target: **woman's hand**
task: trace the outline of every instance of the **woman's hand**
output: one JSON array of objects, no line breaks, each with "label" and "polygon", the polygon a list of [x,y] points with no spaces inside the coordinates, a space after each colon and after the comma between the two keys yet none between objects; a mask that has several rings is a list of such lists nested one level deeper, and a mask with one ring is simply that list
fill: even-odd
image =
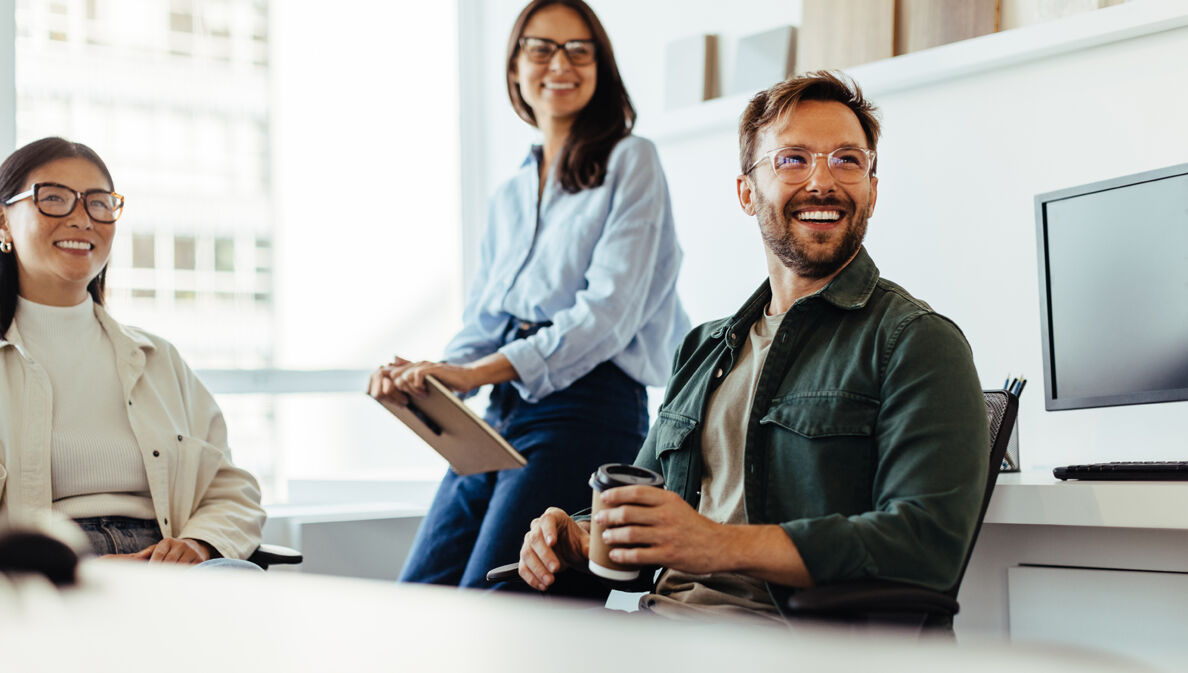
[{"label": "woman's hand", "polygon": [[187,564],[197,564],[212,558],[212,548],[205,542],[189,538],[164,538],[159,542],[135,553],[105,555],[105,558],[119,558],[152,562]]},{"label": "woman's hand", "polygon": [[378,368],[371,374],[367,393],[377,400],[386,399],[401,405],[407,405],[408,400],[407,396],[395,387],[395,378],[401,375],[403,371],[416,364],[394,355],[393,361]]},{"label": "woman's hand", "polygon": [[499,352],[464,365],[426,361],[412,362],[396,356],[392,363],[379,368],[371,376],[368,392],[374,399],[386,398],[404,406],[412,396],[421,397],[427,394],[425,377],[431,375],[456,393],[466,393],[485,384],[505,382],[516,378],[516,373],[509,360]]}]

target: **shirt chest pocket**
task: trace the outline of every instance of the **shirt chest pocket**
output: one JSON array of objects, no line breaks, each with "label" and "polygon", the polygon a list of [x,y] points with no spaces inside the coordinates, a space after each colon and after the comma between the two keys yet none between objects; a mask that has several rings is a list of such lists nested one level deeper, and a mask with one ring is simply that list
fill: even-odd
[{"label": "shirt chest pocket", "polygon": [[876,400],[860,395],[835,391],[801,393],[777,399],[760,421],[760,426],[768,433],[771,448],[769,459],[780,474],[797,475],[793,478],[815,481],[814,489],[829,483],[863,484],[872,481],[877,459],[877,452],[874,440],[879,404]]},{"label": "shirt chest pocket", "polygon": [[650,432],[654,438],[654,450],[664,478],[666,488],[679,494],[685,493],[690,469],[692,452],[686,441],[697,424],[695,420],[673,412],[661,410]]}]

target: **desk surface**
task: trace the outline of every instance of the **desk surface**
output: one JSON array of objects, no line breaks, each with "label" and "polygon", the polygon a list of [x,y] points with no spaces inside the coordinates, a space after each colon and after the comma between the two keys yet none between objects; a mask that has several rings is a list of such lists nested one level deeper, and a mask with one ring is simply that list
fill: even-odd
[{"label": "desk surface", "polygon": [[985,519],[986,524],[1011,524],[1110,527],[1115,528],[1147,528],[1188,530],[1188,482],[1090,481],[1060,481],[1048,471],[1000,474]]},{"label": "desk surface", "polygon": [[856,636],[810,628],[793,631],[780,627],[739,623],[691,624],[600,610],[581,610],[559,603],[440,588],[294,574],[258,574],[229,571],[195,572],[116,561],[85,561],[80,587],[59,592],[44,582],[8,582],[0,575],[0,664],[13,671],[118,670],[147,665],[172,671],[273,671],[402,670],[467,671],[590,671],[735,670],[743,663],[747,670],[887,671],[988,673],[1042,671],[1116,672],[1134,670],[1133,664],[1081,650],[1010,646],[996,642],[922,642],[871,634]]}]

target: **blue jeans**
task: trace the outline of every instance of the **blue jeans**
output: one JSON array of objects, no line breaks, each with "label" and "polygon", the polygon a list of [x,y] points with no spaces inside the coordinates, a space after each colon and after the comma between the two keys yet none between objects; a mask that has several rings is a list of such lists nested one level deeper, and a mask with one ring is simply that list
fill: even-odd
[{"label": "blue jeans", "polygon": [[[118,516],[101,516],[74,519],[86,535],[96,555],[135,553],[161,541],[162,537],[157,521]],[[213,558],[192,567],[206,569],[232,569],[261,571],[259,566],[244,560],[224,558]]]},{"label": "blue jeans", "polygon": [[138,552],[160,541],[162,537],[159,526],[155,521],[119,516],[100,516],[75,519],[76,523],[83,529],[96,555],[117,554],[128,554]]},{"label": "blue jeans", "polygon": [[[510,383],[494,386],[485,420],[528,460],[523,468],[466,476],[448,471],[421,526],[399,581],[486,588],[485,574],[491,568],[518,560],[523,537],[532,521],[551,505],[573,512],[590,506],[591,490],[587,484],[590,475],[601,463],[632,463],[648,431],[646,389],[609,362],[599,366],[566,389],[556,392],[535,404],[524,401]],[[514,589],[518,587],[501,585],[495,588]]]}]

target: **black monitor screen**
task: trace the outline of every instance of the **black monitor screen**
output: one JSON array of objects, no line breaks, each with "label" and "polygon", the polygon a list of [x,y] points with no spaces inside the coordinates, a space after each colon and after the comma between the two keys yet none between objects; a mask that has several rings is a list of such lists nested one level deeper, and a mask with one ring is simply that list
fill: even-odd
[{"label": "black monitor screen", "polygon": [[1188,164],[1038,196],[1036,202],[1039,246],[1047,409],[1053,410],[1180,400],[1188,400]]}]

